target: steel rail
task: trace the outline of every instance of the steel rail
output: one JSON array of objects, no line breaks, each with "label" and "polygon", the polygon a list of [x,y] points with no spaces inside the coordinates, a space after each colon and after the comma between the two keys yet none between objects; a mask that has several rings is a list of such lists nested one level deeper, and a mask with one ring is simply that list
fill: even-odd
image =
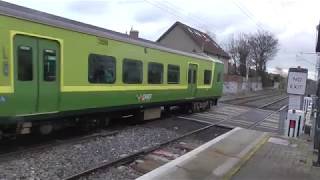
[{"label": "steel rail", "polygon": [[219,126],[219,124],[227,120],[222,120],[216,123],[206,123],[210,125],[208,125],[199,129],[186,133],[176,138],[174,138],[162,143],[146,149],[144,149],[135,153],[126,156],[112,161],[103,163],[91,168],[72,175],[62,179],[65,180],[72,180],[77,179],[83,176],[89,175],[89,174],[98,170],[107,168],[112,166],[117,165],[125,164],[132,161],[136,159],[140,156],[147,154],[162,147],[175,142],[188,136],[190,136],[199,133],[215,126],[218,127],[222,127],[228,129],[232,129],[232,128],[221,126]]},{"label": "steel rail", "polygon": [[[78,179],[81,177],[86,176],[101,169],[104,169],[112,166],[124,164],[134,161],[136,159],[141,156],[149,153],[162,147],[175,142],[188,136],[195,135],[193,134],[199,133],[215,126],[218,127],[222,127],[228,129],[233,129],[230,127],[228,127],[220,125],[220,124],[230,120],[232,118],[229,118],[213,123],[202,121],[193,120],[192,118],[183,118],[191,121],[195,121],[199,123],[208,124],[208,125],[199,129],[186,133],[183,135],[176,138],[174,138],[160,144],[154,146],[137,152],[115,160],[99,164],[89,169],[87,169],[78,173],[77,173],[62,179],[65,180],[71,180]],[[273,114],[280,111],[287,106],[284,106],[275,112],[272,112],[266,117],[263,120],[255,122],[246,128],[251,129],[255,127],[265,120]],[[182,117],[176,116],[180,119]],[[281,98],[281,100],[283,99],[285,98]],[[280,101],[279,98],[278,101]]]},{"label": "steel rail", "polygon": [[284,97],[277,99],[276,100],[271,102],[258,107],[258,109],[262,109],[269,106],[277,103],[283,100],[288,98],[288,96],[287,96],[285,97]]},{"label": "steel rail", "polygon": [[232,101],[231,101],[225,104],[238,105],[244,105],[244,106],[248,103],[258,101],[264,99],[266,99],[270,97],[278,96],[282,96],[282,94],[269,94],[267,95],[261,96],[257,96],[252,98],[246,99],[246,98],[242,100],[243,99]]},{"label": "steel rail", "polygon": [[277,113],[281,111],[289,105],[285,105],[283,106],[279,109],[276,111],[270,113],[263,119],[259,121],[257,121],[247,127],[249,129],[251,129],[258,126],[259,125],[268,118],[275,113]]},{"label": "steel rail", "polygon": [[233,98],[219,101],[221,103],[227,103],[231,102],[230,103],[234,101],[242,100],[250,98],[261,97],[261,96],[263,97],[271,95],[275,95],[277,93],[265,93],[267,94],[262,94],[247,96]]}]

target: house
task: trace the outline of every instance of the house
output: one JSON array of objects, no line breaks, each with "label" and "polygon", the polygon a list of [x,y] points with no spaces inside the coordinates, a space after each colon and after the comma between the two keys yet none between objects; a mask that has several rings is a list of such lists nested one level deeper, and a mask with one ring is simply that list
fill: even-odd
[{"label": "house", "polygon": [[183,51],[200,54],[205,54],[219,60],[223,62],[225,67],[224,72],[225,74],[228,73],[228,64],[230,57],[209,35],[205,33],[191,27],[180,22],[175,22],[157,41],[157,42],[167,47]]}]

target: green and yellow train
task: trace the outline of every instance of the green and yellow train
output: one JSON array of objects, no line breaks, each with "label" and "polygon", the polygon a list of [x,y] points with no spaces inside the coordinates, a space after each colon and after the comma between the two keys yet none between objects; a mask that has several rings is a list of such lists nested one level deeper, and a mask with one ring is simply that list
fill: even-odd
[{"label": "green and yellow train", "polygon": [[174,105],[180,105],[195,110],[216,103],[222,92],[222,86],[223,64],[219,61],[203,56],[170,49],[150,41],[139,39],[132,39],[127,35],[100,28],[4,2],[0,2],[0,58],[0,136],[6,134],[28,134],[35,128],[39,128],[44,134],[50,132],[56,127],[52,124],[75,122],[86,122],[90,119],[101,120],[104,124],[111,115],[126,112],[135,112],[144,113],[144,119],[157,117],[161,108],[167,108]]}]

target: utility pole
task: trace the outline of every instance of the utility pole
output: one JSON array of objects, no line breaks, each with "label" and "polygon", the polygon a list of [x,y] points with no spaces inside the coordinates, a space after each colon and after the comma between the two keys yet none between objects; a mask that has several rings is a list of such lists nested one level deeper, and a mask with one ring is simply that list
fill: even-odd
[{"label": "utility pole", "polygon": [[247,59],[246,61],[246,83],[248,83],[249,73],[249,63]]},{"label": "utility pole", "polygon": [[[320,94],[320,77],[319,79],[320,70],[319,66],[317,66],[317,87],[317,99],[316,104],[317,114],[315,122],[315,126],[314,131],[315,131],[314,136],[314,148],[317,149],[318,149],[318,157],[316,162],[313,162],[313,165],[317,167],[320,167],[320,140],[319,142],[320,136],[320,98],[319,100]],[[320,64],[320,43],[320,33],[319,24],[317,27],[318,34],[316,48],[316,52],[318,56],[316,65]]]}]

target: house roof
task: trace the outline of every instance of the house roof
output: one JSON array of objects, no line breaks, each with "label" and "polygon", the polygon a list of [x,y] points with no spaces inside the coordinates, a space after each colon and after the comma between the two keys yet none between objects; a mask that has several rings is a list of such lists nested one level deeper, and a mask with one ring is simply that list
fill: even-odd
[{"label": "house roof", "polygon": [[219,56],[229,59],[230,59],[230,56],[207,34],[191,27],[178,21],[172,25],[157,41],[158,42],[159,42],[164,38],[165,38],[167,34],[171,32],[174,28],[178,26],[182,28],[198,46],[204,49],[204,52],[212,55]]},{"label": "house roof", "polygon": [[72,20],[35,10],[21,6],[1,1],[0,0],[0,15],[12,17],[29,21],[50,26],[69,30],[82,33],[110,39],[114,40],[128,43],[144,47],[146,47],[177,54],[198,58],[211,61],[220,62],[220,61],[201,55],[177,50],[169,48],[164,46],[159,43],[140,38],[136,39],[132,38],[128,35],[110,30],[95,26]]}]

